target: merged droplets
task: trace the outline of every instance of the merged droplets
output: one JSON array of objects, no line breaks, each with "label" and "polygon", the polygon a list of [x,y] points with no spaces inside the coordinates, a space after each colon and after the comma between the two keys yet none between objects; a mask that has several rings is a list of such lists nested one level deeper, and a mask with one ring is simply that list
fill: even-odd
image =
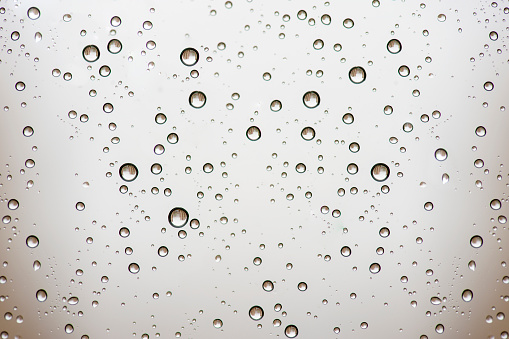
[{"label": "merged droplets", "polygon": [[193,66],[198,62],[199,58],[199,54],[197,50],[193,48],[187,48],[182,51],[180,55],[180,59],[183,64],[187,66]]},{"label": "merged droplets", "polygon": [[252,141],[256,141],[260,139],[261,137],[261,133],[260,129],[256,126],[252,126],[247,129],[246,134],[247,138]]},{"label": "merged droplets", "polygon": [[387,50],[392,54],[396,54],[400,52],[402,48],[401,42],[399,40],[395,39],[391,39],[387,44]]},{"label": "merged droplets", "polygon": [[180,207],[176,207],[171,210],[168,216],[169,223],[174,227],[176,228],[180,228],[184,226],[185,226],[188,221],[189,217],[188,212],[184,209]]},{"label": "merged droplets", "polygon": [[465,289],[462,293],[462,297],[463,301],[468,302],[470,302],[473,298],[473,292],[469,289]]},{"label": "merged droplets", "polygon": [[470,245],[474,248],[480,248],[483,244],[483,240],[481,236],[477,235],[474,235],[470,240]]},{"label": "merged droplets", "polygon": [[43,289],[39,289],[36,293],[36,298],[39,302],[43,302],[47,300],[47,292]]},{"label": "merged droplets", "polygon": [[122,49],[122,43],[117,39],[113,39],[111,40],[110,40],[107,46],[108,51],[113,54],[118,54]]},{"label": "merged droplets", "polygon": [[249,311],[249,315],[251,319],[257,321],[262,319],[264,315],[264,311],[263,310],[260,306],[252,306]]},{"label": "merged droplets", "polygon": [[84,59],[89,62],[94,62],[98,60],[100,56],[100,52],[98,47],[94,45],[88,45],[83,49],[82,54]]},{"label": "merged droplets", "polygon": [[320,98],[318,93],[314,91],[309,91],[305,93],[303,97],[303,102],[306,107],[312,109],[312,108],[316,108],[320,103]]},{"label": "merged droplets", "polygon": [[435,159],[439,161],[445,161],[447,159],[448,155],[447,151],[445,149],[441,148],[440,148],[435,151]]},{"label": "merged droplets", "polygon": [[371,171],[371,175],[374,180],[380,182],[384,181],[389,177],[390,173],[389,167],[386,164],[382,163],[377,163],[372,167]]},{"label": "merged droplets", "polygon": [[357,67],[353,67],[349,72],[349,78],[351,82],[355,84],[359,84],[365,81],[366,79],[366,74],[365,69],[359,66],[355,66]]},{"label": "merged droplets", "polygon": [[311,127],[305,127],[301,132],[301,136],[304,140],[309,141],[314,139],[315,135],[315,130]]},{"label": "merged droplets", "polygon": [[204,106],[206,102],[206,98],[205,94],[199,91],[195,91],[191,93],[189,97],[189,103],[192,107],[196,108],[200,108]]},{"label": "merged droplets", "polygon": [[138,264],[136,263],[130,263],[128,267],[128,271],[133,274],[137,274],[140,270],[140,268]]},{"label": "merged droplets", "polygon": [[136,166],[134,164],[130,163],[125,163],[120,167],[119,172],[120,177],[125,181],[128,182],[134,181],[137,178],[138,174],[138,170]]},{"label": "merged droplets", "polygon": [[298,336],[298,328],[294,325],[288,325],[285,329],[285,333],[286,337],[290,338],[294,338]]},{"label": "merged droplets", "polygon": [[39,244],[39,240],[35,235],[31,235],[26,238],[26,245],[30,248],[36,248]]}]

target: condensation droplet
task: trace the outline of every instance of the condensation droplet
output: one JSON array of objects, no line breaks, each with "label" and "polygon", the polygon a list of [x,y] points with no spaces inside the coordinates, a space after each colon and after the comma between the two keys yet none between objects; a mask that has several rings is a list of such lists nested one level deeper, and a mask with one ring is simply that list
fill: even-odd
[{"label": "condensation droplet", "polygon": [[186,225],[187,221],[188,223],[189,216],[188,212],[184,209],[180,207],[176,207],[171,210],[168,216],[168,220],[170,224],[171,225],[176,228],[180,228]]},{"label": "condensation droplet", "polygon": [[100,52],[98,47],[94,45],[89,45],[85,47],[82,52],[84,59],[89,62],[94,62],[98,60],[100,56]]},{"label": "condensation droplet", "polygon": [[262,319],[264,315],[264,313],[263,309],[259,306],[253,306],[249,311],[249,315],[251,319],[257,321]]},{"label": "condensation droplet", "polygon": [[468,302],[470,302],[473,298],[473,292],[469,289],[465,289],[462,293],[462,297],[463,301]]},{"label": "condensation droplet", "polygon": [[402,46],[400,41],[396,39],[391,39],[387,44],[387,49],[391,54],[395,54],[399,53],[402,49]]},{"label": "condensation droplet", "polygon": [[39,240],[35,235],[31,235],[26,238],[26,245],[30,248],[36,248],[39,244]]},{"label": "condensation droplet", "polygon": [[470,240],[470,245],[474,248],[480,248],[483,244],[483,240],[481,236],[477,235],[474,235]]},{"label": "condensation droplet", "polygon": [[261,133],[260,129],[256,126],[252,126],[247,129],[246,134],[247,138],[252,141],[256,141],[260,139],[261,137]]},{"label": "condensation droplet", "polygon": [[290,338],[294,338],[298,336],[298,328],[294,325],[288,325],[285,329],[285,333],[286,337]]},{"label": "condensation droplet", "polygon": [[118,54],[122,49],[122,43],[117,39],[113,39],[111,40],[110,40],[107,46],[108,51],[113,54]]},{"label": "condensation droplet", "polygon": [[136,263],[131,263],[130,265],[129,263],[128,269],[130,273],[137,274],[140,270],[140,268],[138,264]]},{"label": "condensation droplet", "polygon": [[385,164],[381,163],[378,163],[373,166],[371,170],[371,175],[374,180],[380,182],[384,181],[389,177],[390,173],[389,167]]},{"label": "condensation droplet", "polygon": [[128,182],[134,181],[137,178],[138,174],[138,170],[136,166],[134,164],[130,163],[125,163],[120,167],[119,172],[120,177],[125,181]]},{"label": "condensation droplet", "polygon": [[448,155],[447,151],[445,149],[441,148],[440,148],[435,151],[435,159],[439,161],[445,161],[447,159]]},{"label": "condensation droplet", "polygon": [[359,84],[365,81],[366,79],[366,74],[365,69],[359,66],[354,66],[356,67],[351,68],[349,72],[349,78],[351,82],[355,84]]},{"label": "condensation droplet", "polygon": [[193,66],[198,62],[199,58],[199,54],[197,50],[193,48],[187,48],[182,51],[180,55],[180,59],[183,64],[187,66]]},{"label": "condensation droplet", "polygon": [[36,293],[36,298],[39,302],[43,302],[47,300],[47,292],[43,289],[39,289]]},{"label": "condensation droplet", "polygon": [[189,97],[189,103],[192,107],[197,108],[201,108],[205,105],[206,101],[206,97],[205,94],[199,91],[195,91],[191,93]]},{"label": "condensation droplet", "polygon": [[320,97],[318,93],[314,91],[309,91],[305,93],[303,97],[303,101],[304,105],[308,108],[316,108],[320,103]]}]

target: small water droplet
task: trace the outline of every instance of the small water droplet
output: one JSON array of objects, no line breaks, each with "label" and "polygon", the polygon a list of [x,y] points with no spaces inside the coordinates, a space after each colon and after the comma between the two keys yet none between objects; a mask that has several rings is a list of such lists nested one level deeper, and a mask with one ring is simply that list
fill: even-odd
[{"label": "small water droplet", "polygon": [[324,43],[323,40],[319,39],[316,39],[313,44],[313,48],[316,50],[319,50],[323,48],[324,47]]},{"label": "small water droplet", "polygon": [[448,155],[447,151],[445,149],[441,148],[440,148],[435,151],[435,159],[439,161],[445,161],[447,159]]},{"label": "small water droplet", "polygon": [[380,264],[376,263],[372,263],[369,268],[369,270],[372,274],[376,274],[380,272],[381,268]]},{"label": "small water droplet", "polygon": [[111,74],[111,70],[109,66],[105,65],[104,65],[99,68],[99,73],[102,77],[106,77],[110,75]]},{"label": "small water droplet", "polygon": [[304,140],[309,141],[314,139],[315,135],[315,130],[311,127],[305,127],[301,132],[301,136]]},{"label": "small water droplet", "polygon": [[483,88],[487,91],[492,91],[494,88],[494,84],[490,81],[486,82],[485,82],[483,87],[485,87]]},{"label": "small water droplet", "polygon": [[405,77],[409,76],[410,74],[410,70],[407,65],[403,65],[399,67],[398,72],[400,76]]},{"label": "small water droplet", "polygon": [[74,328],[73,325],[69,324],[68,324],[66,325],[65,326],[65,332],[68,334],[70,334],[74,332]]},{"label": "small water droplet", "polygon": [[23,91],[25,88],[26,87],[24,82],[20,81],[15,84],[15,89],[18,91]]},{"label": "small water droplet", "polygon": [[498,33],[494,31],[493,31],[489,33],[489,36],[492,41],[496,41],[498,38]]},{"label": "small water droplet", "polygon": [[285,329],[285,333],[286,337],[290,338],[294,338],[298,336],[298,328],[294,325],[288,325]]},{"label": "small water droplet", "polygon": [[298,19],[303,20],[305,20],[307,17],[307,12],[304,10],[300,10],[297,14]]},{"label": "small water droplet", "polygon": [[307,289],[307,284],[304,282],[300,282],[297,287],[298,287],[298,290],[301,291],[306,291]]},{"label": "small water droplet", "polygon": [[267,280],[263,282],[262,286],[263,290],[267,291],[268,292],[272,291],[274,289],[274,285],[271,280]]},{"label": "small water droplet", "polygon": [[140,270],[140,268],[138,264],[136,263],[131,263],[130,265],[129,263],[128,269],[130,273],[137,274]]},{"label": "small water droplet", "polygon": [[40,16],[40,12],[38,8],[36,7],[32,7],[28,9],[27,13],[28,17],[32,20],[35,20],[39,18]]},{"label": "small water droplet", "polygon": [[345,257],[349,257],[351,255],[351,251],[350,247],[346,246],[345,246],[341,248],[341,255]]},{"label": "small water droplet", "polygon": [[354,21],[352,19],[348,18],[343,21],[343,26],[348,29],[352,28],[354,25]]},{"label": "small water droplet", "polygon": [[262,319],[264,315],[264,311],[263,310],[260,306],[252,306],[249,311],[249,315],[251,319],[257,321]]},{"label": "small water droplet", "polygon": [[111,18],[110,22],[111,26],[116,27],[120,26],[121,22],[121,18],[117,16],[115,16]]},{"label": "small water droplet", "polygon": [[371,170],[371,175],[374,180],[380,182],[384,181],[389,177],[390,173],[389,167],[385,164],[381,163],[378,163],[373,166]]},{"label": "small water droplet", "polygon": [[471,260],[468,264],[468,266],[470,270],[475,271],[476,268],[476,264],[474,260]]},{"label": "small water droplet", "polygon": [[221,328],[223,325],[223,323],[221,319],[217,319],[213,320],[213,326],[216,328]]},{"label": "small water droplet", "polygon": [[473,292],[469,289],[465,289],[462,293],[462,297],[463,301],[468,302],[470,302],[473,298]]},{"label": "small water droplet", "polygon": [[273,112],[277,112],[281,110],[282,109],[282,105],[281,101],[277,100],[273,100],[271,103],[270,108]]},{"label": "small water droplet", "polygon": [[357,67],[353,67],[349,72],[349,78],[351,82],[355,84],[359,84],[365,81],[366,79],[366,74],[365,69],[359,66],[355,66]]},{"label": "small water droplet", "polygon": [[160,257],[164,257],[168,255],[169,251],[167,247],[165,246],[160,246],[158,250],[158,254]]},{"label": "small water droplet", "polygon": [[19,202],[15,199],[10,199],[8,202],[8,208],[11,210],[16,210],[19,206]]},{"label": "small water droplet", "polygon": [[494,210],[499,210],[501,207],[501,201],[497,199],[493,199],[490,203],[490,207]]}]

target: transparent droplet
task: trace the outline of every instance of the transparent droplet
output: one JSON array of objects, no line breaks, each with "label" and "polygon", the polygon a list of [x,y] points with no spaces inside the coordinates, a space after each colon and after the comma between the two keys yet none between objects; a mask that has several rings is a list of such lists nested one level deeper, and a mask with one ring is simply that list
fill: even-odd
[{"label": "transparent droplet", "polygon": [[316,50],[319,50],[323,48],[324,47],[324,43],[323,40],[319,39],[316,39],[313,44],[313,48]]},{"label": "transparent droplet", "polygon": [[383,238],[387,238],[390,234],[390,230],[386,227],[384,227],[379,230],[379,235]]},{"label": "transparent droplet", "polygon": [[206,173],[210,173],[212,172],[214,168],[212,164],[208,163],[207,163],[203,165],[203,171]]},{"label": "transparent droplet", "polygon": [[484,137],[486,135],[486,131],[485,127],[482,126],[478,126],[475,131],[476,135],[480,137]]},{"label": "transparent droplet", "polygon": [[260,306],[252,306],[249,311],[249,315],[251,319],[257,321],[262,319],[264,315],[264,311],[263,310]]},{"label": "transparent droplet", "polygon": [[72,20],[72,16],[69,14],[65,14],[63,17],[63,21],[66,22],[70,22]]},{"label": "transparent droplet", "polygon": [[35,20],[39,18],[40,16],[40,12],[38,8],[36,7],[32,7],[28,9],[27,13],[28,17],[32,20]]},{"label": "transparent droplet", "polygon": [[301,136],[304,140],[309,141],[314,139],[315,135],[315,130],[311,127],[305,127],[301,132]]},{"label": "transparent droplet", "polygon": [[199,58],[199,54],[197,50],[193,48],[185,48],[181,53],[180,58],[182,63],[187,66],[193,66],[198,62]]},{"label": "transparent droplet", "polygon": [[385,164],[381,163],[378,163],[373,166],[371,170],[371,175],[374,180],[380,182],[384,181],[389,177],[390,173],[389,167]]},{"label": "transparent droplet", "polygon": [[64,329],[67,334],[70,334],[74,332],[74,329],[73,325],[70,324],[66,324]]},{"label": "transparent droplet", "polygon": [[155,117],[155,122],[158,124],[164,124],[167,120],[167,119],[166,115],[162,113],[158,113]]},{"label": "transparent droplet", "polygon": [[304,282],[300,282],[297,287],[298,287],[298,290],[301,291],[306,291],[307,289],[307,284]]},{"label": "transparent droplet", "polygon": [[490,207],[494,210],[499,210],[501,207],[501,201],[498,199],[493,199],[490,203]]},{"label": "transparent droplet", "polygon": [[138,174],[138,170],[136,166],[134,164],[130,163],[125,163],[120,167],[119,172],[120,177],[125,181],[128,182],[134,181],[137,178]]},{"label": "transparent droplet", "polygon": [[356,174],[358,171],[358,166],[354,163],[350,163],[347,167],[347,172],[352,175]]},{"label": "transparent droplet", "polygon": [[17,31],[13,31],[11,34],[11,38],[13,41],[17,41],[20,37],[20,33]]},{"label": "transparent droplet", "polygon": [[35,260],[33,264],[33,267],[34,271],[38,271],[41,267],[41,263],[37,260]]},{"label": "transparent droplet", "polygon": [[263,282],[262,286],[263,290],[267,291],[268,292],[272,291],[274,289],[274,285],[271,280],[267,280]]},{"label": "transparent droplet", "polygon": [[277,112],[281,110],[282,108],[282,103],[278,100],[273,100],[271,103],[270,108],[273,112]]},{"label": "transparent droplet", "polygon": [[400,76],[405,77],[409,76],[410,74],[410,70],[407,65],[403,65],[399,67],[398,72]]},{"label": "transparent droplet", "polygon": [[483,88],[487,91],[492,91],[494,88],[494,84],[492,82],[488,81],[489,82],[485,82],[483,87],[485,87]]},{"label": "transparent droplet", "polygon": [[15,84],[15,89],[18,91],[23,91],[25,88],[26,87],[24,82],[20,81]]},{"label": "transparent droplet", "polygon": [[400,52],[402,48],[402,46],[399,40],[395,39],[391,39],[387,44],[387,49],[390,53],[395,54],[396,54]]},{"label": "transparent droplet", "polygon": [[168,216],[169,223],[173,226],[173,227],[178,228],[185,226],[188,221],[189,217],[188,213],[185,209],[178,207],[176,207],[171,210]]},{"label": "transparent droplet", "polygon": [[94,45],[88,45],[83,49],[82,53],[85,60],[89,62],[94,62],[98,60],[100,56],[100,52],[98,47]]},{"label": "transparent droplet", "polygon": [[496,41],[498,38],[498,33],[494,31],[493,31],[489,33],[489,36],[492,41]]},{"label": "transparent droplet", "polygon": [[35,235],[31,235],[26,238],[26,245],[30,248],[36,248],[39,244],[39,240]]},{"label": "transparent droplet", "polygon": [[314,91],[308,91],[310,92],[306,92],[303,97],[303,101],[304,105],[308,108],[313,108],[317,107],[320,103],[320,98],[318,93]]},{"label": "transparent droplet", "polygon": [[39,302],[43,302],[47,300],[47,292],[43,289],[39,289],[36,293],[36,298]]},{"label": "transparent droplet", "polygon": [[129,263],[128,269],[130,273],[137,274],[140,270],[140,268],[138,264],[136,263],[131,263],[130,265]]},{"label": "transparent droplet", "polygon": [[158,250],[158,254],[160,257],[164,257],[168,255],[169,251],[167,247],[165,246],[160,246]]},{"label": "transparent droplet", "polygon": [[192,107],[196,108],[200,108],[204,106],[206,102],[206,98],[205,94],[199,91],[195,91],[191,93],[189,97],[189,103]]},{"label": "transparent droplet", "polygon": [[351,82],[355,84],[359,84],[365,81],[366,79],[366,74],[365,69],[359,66],[355,66],[357,67],[353,67],[349,72],[349,78]]},{"label": "transparent droplet", "polygon": [[376,274],[380,272],[381,268],[380,264],[376,263],[372,263],[369,268],[369,270],[372,274]]},{"label": "transparent droplet", "polygon": [[128,228],[124,227],[122,227],[119,231],[119,235],[124,238],[128,237],[130,234],[130,230]]},{"label": "transparent droplet", "polygon": [[298,19],[303,20],[305,20],[307,17],[307,12],[303,10],[300,10],[297,14]]},{"label": "transparent droplet", "polygon": [[165,151],[165,149],[163,145],[161,144],[157,144],[154,148],[154,153],[157,155],[162,155]]},{"label": "transparent droplet", "polygon": [[260,129],[256,126],[252,126],[247,129],[246,134],[247,138],[252,141],[256,141],[260,139],[261,137],[261,133]]},{"label": "transparent droplet", "polygon": [[470,245],[474,248],[480,248],[483,244],[483,240],[481,236],[477,235],[474,235],[470,240]]},{"label": "transparent droplet", "polygon": [[476,264],[474,260],[471,260],[468,264],[468,266],[470,270],[475,271],[476,268]]},{"label": "transparent droplet", "polygon": [[441,148],[440,148],[435,151],[435,156],[436,160],[441,161],[443,161],[447,159],[448,155],[447,151],[445,149]]},{"label": "transparent droplet", "polygon": [[325,25],[330,25],[331,21],[331,17],[327,14],[323,14],[321,18],[321,22]]},{"label": "transparent droplet", "polygon": [[11,210],[16,210],[19,206],[19,202],[15,199],[10,199],[8,202],[8,208]]},{"label": "transparent droplet", "polygon": [[111,70],[109,66],[105,65],[104,65],[99,68],[99,73],[102,77],[106,77],[110,75],[111,74]]},{"label": "transparent droplet", "polygon": [[113,39],[111,40],[110,40],[107,46],[108,51],[113,54],[118,54],[122,49],[122,43],[117,39]]},{"label": "transparent droplet", "polygon": [[349,124],[348,125],[353,123],[354,121],[354,116],[352,114],[348,113],[347,113],[343,115],[342,119],[345,124]]},{"label": "transparent droplet", "polygon": [[352,19],[348,18],[343,21],[343,26],[348,29],[352,28],[354,25],[354,21]]},{"label": "transparent droplet", "polygon": [[473,298],[473,292],[469,289],[465,289],[462,293],[462,297],[463,301],[468,302],[470,302]]},{"label": "transparent droplet", "polygon": [[433,206],[434,207],[432,202],[427,202],[424,204],[424,208],[426,211],[430,211],[433,210]]},{"label": "transparent droplet", "polygon": [[436,333],[441,334],[443,334],[445,329],[443,325],[441,324],[437,324],[439,325],[436,325],[435,329]]},{"label": "transparent droplet", "polygon": [[74,305],[75,305],[79,303],[79,299],[78,298],[74,296],[74,297],[69,298],[67,302],[69,303],[67,304]]},{"label": "transparent droplet", "polygon": [[111,18],[110,22],[111,26],[116,27],[120,26],[121,24],[121,18],[117,16],[115,16]]},{"label": "transparent droplet", "polygon": [[301,163],[300,163],[296,165],[296,171],[299,173],[303,173],[306,171],[306,167],[305,164]]},{"label": "transparent droplet", "polygon": [[223,323],[221,319],[217,319],[213,320],[213,326],[216,328],[221,328],[223,325]]},{"label": "transparent droplet", "polygon": [[350,247],[346,246],[345,246],[341,248],[341,255],[345,257],[349,257],[351,255],[351,251]]},{"label": "transparent droplet", "polygon": [[285,329],[285,333],[286,337],[290,338],[294,338],[298,336],[298,328],[294,325],[288,325]]},{"label": "transparent droplet", "polygon": [[157,175],[161,173],[162,171],[162,166],[158,163],[154,163],[151,167],[151,173],[155,175]]}]

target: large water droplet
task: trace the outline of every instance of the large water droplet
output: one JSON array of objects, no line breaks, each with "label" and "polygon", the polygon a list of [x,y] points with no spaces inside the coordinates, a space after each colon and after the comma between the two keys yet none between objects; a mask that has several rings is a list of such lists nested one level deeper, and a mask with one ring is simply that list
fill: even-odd
[{"label": "large water droplet", "polygon": [[187,222],[189,217],[188,213],[185,209],[178,207],[176,207],[171,210],[168,216],[168,220],[171,225],[176,228],[179,228],[185,226]]},{"label": "large water droplet", "polygon": [[108,51],[113,54],[118,54],[122,49],[122,43],[117,39],[113,39],[111,40],[110,40],[107,46]]},{"label": "large water droplet", "polygon": [[285,333],[286,337],[290,338],[294,338],[298,336],[298,328],[294,325],[288,325],[285,329]]},{"label": "large water droplet", "polygon": [[39,240],[35,235],[31,235],[27,237],[26,242],[27,246],[30,248],[36,248],[39,244]]},{"label": "large water droplet", "polygon": [[469,289],[465,289],[462,293],[462,297],[463,301],[468,302],[470,302],[473,298],[473,292]]},{"label": "large water droplet", "polygon": [[32,20],[35,20],[39,18],[40,16],[40,12],[38,8],[36,7],[32,7],[28,9],[27,13],[28,17]]},{"label": "large water droplet", "polygon": [[376,263],[372,263],[369,268],[369,270],[372,274],[376,274],[380,272],[381,268],[380,264]]},{"label": "large water droplet", "polygon": [[352,19],[348,18],[343,21],[343,26],[348,29],[352,28],[354,25],[354,21]]},{"label": "large water droplet", "polygon": [[391,39],[387,44],[387,49],[390,53],[395,54],[396,54],[400,52],[402,48],[402,46],[399,40],[395,39]]},{"label": "large water droplet", "polygon": [[443,161],[447,159],[448,155],[447,151],[445,149],[441,148],[440,148],[435,151],[435,156],[436,160],[441,161]]},{"label": "large water droplet", "polygon": [[483,240],[481,236],[477,235],[475,235],[470,239],[470,243],[473,248],[480,248],[483,244]]},{"label": "large water droplet", "polygon": [[305,127],[301,132],[301,136],[304,140],[309,141],[314,139],[315,135],[315,130],[311,127]]},{"label": "large water droplet", "polygon": [[36,293],[36,298],[39,302],[43,302],[47,300],[47,292],[43,289],[39,289]]},{"label": "large water droplet", "polygon": [[319,39],[316,39],[313,44],[313,48],[316,50],[319,50],[323,48],[324,47],[324,43],[323,40]]},{"label": "large water droplet", "polygon": [[70,334],[74,332],[74,328],[73,325],[69,324],[67,324],[64,329],[67,334]]},{"label": "large water droplet", "polygon": [[121,22],[121,18],[117,16],[115,16],[111,18],[110,23],[113,27],[116,27],[120,26]]},{"label": "large water droplet", "polygon": [[320,103],[320,98],[318,93],[314,91],[309,91],[305,93],[303,97],[303,101],[304,105],[308,108],[313,108],[317,107]]},{"label": "large water droplet", "polygon": [[282,108],[282,103],[278,100],[273,100],[271,103],[270,108],[273,112],[277,112],[281,110]]},{"label": "large water droplet", "polygon": [[82,54],[84,59],[89,62],[94,62],[98,60],[100,56],[100,52],[97,46],[93,45],[88,45],[83,49]]},{"label": "large water droplet", "polygon": [[371,171],[371,175],[374,180],[380,182],[384,181],[389,177],[390,173],[389,167],[385,164],[381,163],[377,163],[372,167]]},{"label": "large water droplet", "polygon": [[11,210],[16,210],[19,206],[19,202],[15,199],[10,199],[8,202],[8,208]]},{"label": "large water droplet", "polygon": [[445,329],[443,325],[441,324],[437,324],[439,325],[436,325],[435,329],[436,333],[441,334],[443,334]]},{"label": "large water droplet", "polygon": [[187,48],[182,51],[180,55],[180,59],[183,64],[187,66],[192,66],[196,64],[198,62],[199,58],[199,54],[197,50],[193,48]]},{"label": "large water droplet", "polygon": [[140,268],[138,264],[136,263],[131,263],[128,267],[129,272],[135,274],[137,274],[140,270]]},{"label": "large water droplet", "polygon": [[125,163],[120,167],[119,172],[120,177],[125,181],[128,182],[134,181],[137,178],[138,174],[138,170],[136,166],[134,164],[130,163]]},{"label": "large water droplet", "polygon": [[189,103],[192,107],[196,108],[200,108],[204,106],[206,102],[206,98],[205,94],[199,91],[195,91],[191,93],[189,97]]},{"label": "large water droplet", "polygon": [[307,284],[304,282],[300,282],[297,287],[298,287],[298,290],[301,291],[306,291],[307,289]]},{"label": "large water droplet", "polygon": [[342,246],[340,253],[341,251],[341,255],[345,257],[349,257],[351,255],[351,251],[350,247],[346,246],[344,246],[343,248]]},{"label": "large water droplet", "polygon": [[23,91],[25,88],[26,87],[24,82],[20,81],[18,81],[15,85],[15,89],[18,91]]},{"label": "large water droplet", "polygon": [[261,133],[260,129],[256,126],[252,126],[248,128],[246,132],[246,135],[249,140],[254,141],[259,140],[261,137]]},{"label": "large water droplet", "polygon": [[267,280],[263,282],[262,286],[263,290],[267,291],[268,292],[272,291],[274,289],[274,285],[272,281],[268,280]]},{"label": "large water droplet", "polygon": [[355,66],[357,67],[353,67],[349,72],[349,78],[353,84],[359,84],[365,81],[366,79],[366,74],[365,69],[359,66]]},{"label": "large water droplet", "polygon": [[213,320],[213,326],[216,328],[221,328],[223,325],[223,323],[221,319],[217,319]]},{"label": "large water droplet", "polygon": [[34,131],[32,127],[30,126],[26,126],[23,130],[23,134],[25,137],[29,137],[33,135]]},{"label": "large water droplet", "polygon": [[249,315],[251,319],[257,321],[262,319],[264,315],[264,313],[263,309],[259,306],[253,306],[249,311]]},{"label": "large water droplet", "polygon": [[164,257],[168,255],[169,251],[167,247],[165,246],[161,246],[158,250],[158,255],[162,257]]},{"label": "large water droplet", "polygon": [[409,76],[410,74],[410,70],[407,65],[403,65],[399,67],[398,72],[400,76],[405,77]]},{"label": "large water droplet", "polygon": [[499,210],[501,207],[501,201],[497,199],[493,199],[490,203],[490,207],[494,210]]},{"label": "large water droplet", "polygon": [[492,82],[488,81],[489,82],[485,82],[484,86],[483,86],[486,91],[492,91],[494,88],[494,84]]}]

